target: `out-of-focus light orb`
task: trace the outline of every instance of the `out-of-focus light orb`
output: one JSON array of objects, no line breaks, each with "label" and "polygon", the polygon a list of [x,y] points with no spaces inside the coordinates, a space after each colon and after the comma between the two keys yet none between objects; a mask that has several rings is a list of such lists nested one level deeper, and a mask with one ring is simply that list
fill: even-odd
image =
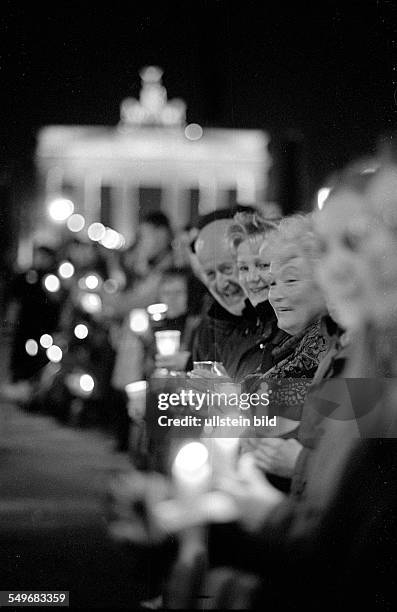
[{"label": "out-of-focus light orb", "polygon": [[91,290],[95,290],[99,286],[100,280],[99,282],[99,277],[95,274],[90,274],[86,276],[85,280],[85,284],[87,288]]},{"label": "out-of-focus light orb", "polygon": [[60,265],[58,271],[60,276],[64,279],[68,279],[72,277],[74,275],[75,269],[72,263],[67,261],[60,263]]},{"label": "out-of-focus light orb", "polygon": [[192,141],[199,140],[203,135],[203,130],[202,128],[199,124],[193,123],[187,125],[184,132],[187,139]]},{"label": "out-of-focus light orb", "polygon": [[91,314],[95,314],[100,312],[102,308],[102,301],[99,295],[95,294],[87,293],[83,293],[80,299],[81,306],[87,313]]},{"label": "out-of-focus light orb", "polygon": [[88,336],[89,330],[88,332],[88,327],[84,324],[77,324],[74,329],[74,335],[79,339],[84,339]]},{"label": "out-of-focus light orb", "polygon": [[79,232],[84,228],[85,224],[85,219],[81,214],[75,213],[70,216],[67,220],[67,228],[72,232]]},{"label": "out-of-focus light orb", "polygon": [[79,384],[82,391],[86,393],[90,393],[94,390],[95,384],[94,380],[92,376],[88,374],[84,374],[80,376]]},{"label": "out-of-focus light orb", "polygon": [[100,276],[94,272],[90,272],[83,277],[79,279],[78,286],[83,290],[88,290],[93,291],[99,288],[102,282],[102,280]]},{"label": "out-of-focus light orb", "polygon": [[56,275],[50,274],[44,277],[44,285],[47,290],[48,291],[52,293],[59,291],[61,285],[59,279]]},{"label": "out-of-focus light orb", "polygon": [[119,287],[119,286],[118,282],[114,279],[107,279],[104,283],[103,287],[105,292],[111,294],[112,294],[116,293]]},{"label": "out-of-focus light orb", "polygon": [[104,237],[100,240],[101,245],[108,249],[116,250],[121,248],[124,239],[122,235],[118,232],[111,228],[106,228]]},{"label": "out-of-focus light orb", "polygon": [[58,346],[53,344],[53,345],[48,348],[46,352],[47,357],[50,361],[54,363],[58,363],[62,360],[63,354],[61,348]]},{"label": "out-of-focus light orb", "polygon": [[67,220],[73,213],[74,209],[74,205],[72,201],[68,199],[62,198],[56,198],[49,204],[48,208],[48,212],[52,220],[58,222],[63,222]]},{"label": "out-of-focus light orb", "polygon": [[53,339],[51,335],[47,334],[43,334],[40,338],[40,344],[43,348],[47,349],[51,347],[53,343]]},{"label": "out-of-focus light orb", "polygon": [[27,354],[32,357],[37,355],[38,353],[38,344],[35,340],[31,339],[29,339],[25,344],[25,349]]},{"label": "out-of-focus light orb", "polygon": [[106,228],[105,227],[102,223],[96,222],[91,224],[88,228],[87,233],[89,238],[93,241],[97,241],[97,242],[101,241],[104,237],[106,232]]},{"label": "out-of-focus light orb", "polygon": [[148,314],[145,309],[133,309],[130,314],[129,320],[130,322],[130,328],[133,332],[138,333],[144,333],[148,330],[149,326],[149,319]]},{"label": "out-of-focus light orb", "polygon": [[323,187],[318,190],[317,197],[317,205],[320,211],[323,207],[325,203],[331,192],[331,188],[327,187]]},{"label": "out-of-focus light orb", "polygon": [[161,321],[163,317],[164,316],[160,313],[155,313],[152,315],[152,319],[155,321]]},{"label": "out-of-focus light orb", "polygon": [[204,444],[197,442],[192,442],[183,446],[178,453],[175,459],[174,466],[176,469],[185,472],[193,472],[204,465],[208,459],[208,451]]}]

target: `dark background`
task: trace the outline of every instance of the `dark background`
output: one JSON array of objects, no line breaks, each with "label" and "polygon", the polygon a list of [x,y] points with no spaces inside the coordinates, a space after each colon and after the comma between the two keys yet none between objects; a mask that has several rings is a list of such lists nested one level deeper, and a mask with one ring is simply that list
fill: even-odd
[{"label": "dark background", "polygon": [[138,71],[143,65],[158,64],[165,70],[164,81],[170,97],[181,97],[187,102],[188,121],[210,126],[267,129],[272,137],[275,165],[269,197],[280,197],[286,211],[305,204],[330,173],[358,155],[371,152],[380,136],[395,129],[397,86],[395,54],[397,10],[394,1],[290,3],[257,1],[207,0],[154,2],[144,0],[129,3],[60,2],[46,5],[3,2],[0,35],[1,118],[0,123],[0,238],[5,249],[12,246],[19,216],[29,214],[29,202],[34,184],[33,156],[36,130],[45,124],[94,124],[115,125],[119,118],[119,103],[125,96],[138,96],[140,85]]}]

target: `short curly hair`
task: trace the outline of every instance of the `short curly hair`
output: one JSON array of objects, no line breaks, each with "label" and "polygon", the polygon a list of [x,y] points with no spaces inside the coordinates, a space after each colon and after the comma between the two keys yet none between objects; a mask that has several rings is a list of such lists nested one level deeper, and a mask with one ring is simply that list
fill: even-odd
[{"label": "short curly hair", "polygon": [[281,221],[277,229],[269,237],[268,248],[270,253],[271,259],[289,259],[295,256],[303,256],[313,267],[318,257],[317,241],[313,223],[313,216],[310,214],[297,214],[286,217]]},{"label": "short curly hair", "polygon": [[235,252],[240,244],[249,239],[262,239],[270,233],[278,229],[278,224],[275,222],[265,218],[257,211],[243,211],[237,213],[233,219],[233,223],[228,230],[227,235],[231,249]]}]

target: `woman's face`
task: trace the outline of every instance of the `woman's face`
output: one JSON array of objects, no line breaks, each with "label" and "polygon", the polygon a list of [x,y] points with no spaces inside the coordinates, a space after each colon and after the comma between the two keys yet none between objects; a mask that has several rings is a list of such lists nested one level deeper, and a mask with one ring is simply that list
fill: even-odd
[{"label": "woman's face", "polygon": [[246,240],[239,245],[237,251],[237,265],[239,281],[251,303],[255,306],[267,300],[269,291],[269,283],[270,257],[267,251],[267,247],[266,240],[260,237],[254,237]]},{"label": "woman's face", "polygon": [[313,277],[312,267],[304,257],[296,254],[288,258],[272,261],[270,269],[272,280],[269,293],[269,300],[276,314],[279,328],[292,335],[296,335],[300,333],[311,323],[326,312],[324,296]]},{"label": "woman's face", "polygon": [[318,278],[337,321],[347,329],[354,329],[371,320],[381,322],[393,312],[397,305],[397,246],[391,231],[382,223],[368,213],[361,197],[352,191],[347,190],[330,197],[324,209],[315,218],[320,258],[317,273]]}]

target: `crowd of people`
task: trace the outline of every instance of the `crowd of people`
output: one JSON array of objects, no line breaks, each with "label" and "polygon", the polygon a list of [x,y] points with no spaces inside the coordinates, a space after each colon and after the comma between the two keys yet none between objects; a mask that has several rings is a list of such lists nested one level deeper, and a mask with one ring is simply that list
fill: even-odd
[{"label": "crowd of people", "polygon": [[[321,211],[268,219],[263,209],[255,205],[215,211],[200,219],[198,226],[175,237],[164,214],[150,213],[140,226],[136,243],[117,258],[104,259],[93,244],[71,241],[58,256],[43,247],[37,249],[33,268],[17,277],[13,287],[15,326],[11,363],[13,382],[25,381],[27,409],[48,412],[70,424],[101,424],[115,435],[117,449],[131,454],[131,471],[113,481],[108,500],[110,534],[118,540],[152,547],[156,576],[151,607],[201,609],[205,596],[207,608],[332,609],[348,601],[392,610],[396,586],[394,575],[397,501],[396,405],[397,333],[397,166],[379,157],[351,164],[336,177]],[[267,407],[250,405],[251,423],[226,436],[219,426],[210,432],[203,426],[181,438],[171,425],[160,433],[155,425],[156,402],[160,392],[168,394],[182,388],[203,391],[235,390],[247,398],[269,396]],[[45,279],[58,273],[62,262],[71,262],[74,272],[55,292],[47,291]],[[156,331],[180,331],[180,344],[170,351],[160,351]],[[62,358],[51,360],[51,352],[43,351],[43,335],[51,336],[51,346],[60,347]],[[166,413],[180,416],[198,412],[197,407],[177,405]],[[146,382],[144,409],[140,394],[132,384]],[[268,417],[265,425],[255,428],[253,416]],[[30,339],[36,342],[37,350],[27,350]]]}]

